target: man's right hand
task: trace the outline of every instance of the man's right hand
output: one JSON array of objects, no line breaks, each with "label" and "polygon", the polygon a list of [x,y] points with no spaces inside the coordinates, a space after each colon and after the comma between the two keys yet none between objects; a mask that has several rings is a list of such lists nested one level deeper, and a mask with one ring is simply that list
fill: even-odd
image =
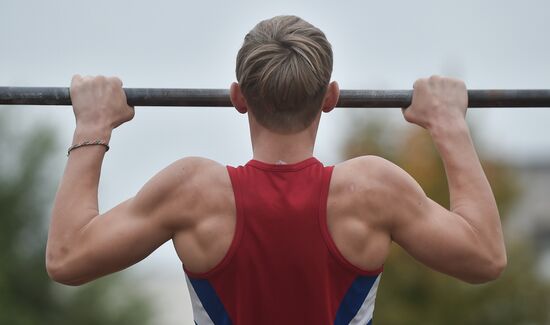
[{"label": "man's right hand", "polygon": [[98,76],[94,77],[76,75],[72,77],[70,93],[77,126],[77,130],[86,131],[85,133],[93,133],[102,134],[107,133],[110,137],[110,132],[121,124],[130,120],[134,117],[134,108],[127,104],[126,96],[122,88],[122,81],[115,77],[110,77]]},{"label": "man's right hand", "polygon": [[407,121],[418,125],[430,131],[435,127],[443,127],[454,124],[458,119],[463,121],[466,113],[468,101],[466,86],[461,80],[437,76],[433,76],[428,79],[418,79],[414,84],[412,102],[410,106],[403,110],[403,115]]}]

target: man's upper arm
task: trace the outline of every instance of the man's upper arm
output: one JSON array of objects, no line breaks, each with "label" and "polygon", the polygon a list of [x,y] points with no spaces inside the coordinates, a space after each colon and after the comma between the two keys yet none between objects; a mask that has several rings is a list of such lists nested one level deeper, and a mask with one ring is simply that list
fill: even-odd
[{"label": "man's upper arm", "polygon": [[374,158],[375,162],[369,161],[370,166],[374,163],[376,167],[377,189],[380,193],[376,196],[381,201],[376,203],[384,213],[384,218],[380,218],[384,223],[384,227],[389,233],[391,238],[415,258],[429,267],[469,282],[476,282],[482,278],[483,263],[486,262],[478,247],[478,238],[475,230],[465,219],[443,207],[426,196],[419,184],[407,173],[392,163],[379,158]]},{"label": "man's upper arm", "polygon": [[68,260],[64,263],[63,272],[68,274],[60,277],[67,279],[66,284],[81,284],[102,276],[121,270],[138,262],[147,256],[164,243],[171,239],[178,227],[185,227],[187,222],[192,222],[185,218],[186,214],[185,205],[194,194],[192,188],[195,184],[193,178],[202,163],[202,159],[194,158],[188,158],[176,162],[166,168],[149,180],[135,196],[121,203],[110,210],[93,218],[80,232],[77,237],[75,247],[70,248],[71,252],[67,254]]}]

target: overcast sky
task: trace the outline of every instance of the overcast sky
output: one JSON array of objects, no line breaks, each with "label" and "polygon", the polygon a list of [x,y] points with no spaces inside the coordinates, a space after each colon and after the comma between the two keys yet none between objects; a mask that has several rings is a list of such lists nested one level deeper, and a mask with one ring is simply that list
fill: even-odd
[{"label": "overcast sky", "polygon": [[[333,79],[339,81],[341,88],[368,88],[409,89],[416,78],[438,73],[463,78],[469,88],[550,88],[550,1],[483,1],[479,0],[455,1],[268,1],[110,1],[106,0],[82,1],[0,0],[0,85],[21,86],[68,86],[73,73],[118,75],[128,87],[224,88],[234,81],[235,57],[245,34],[260,20],[280,14],[295,14],[309,21],[324,31],[332,44],[335,58]],[[138,108],[135,119],[114,132],[103,170],[100,202],[104,210],[135,193],[147,179],[174,160],[188,155],[205,156],[225,164],[242,164],[252,157],[246,118],[229,108]],[[548,158],[550,151],[550,109],[480,109],[469,111],[469,120],[478,127],[483,148],[496,155],[519,160]],[[7,110],[28,128],[38,121],[54,125],[59,135],[58,163],[53,172],[61,173],[74,126],[72,111],[67,107],[18,107]],[[323,117],[315,154],[327,164],[340,161],[338,149],[346,134],[351,119],[349,110],[340,109]],[[381,115],[403,128],[408,127],[402,120],[400,110],[365,110],[356,113],[366,117]],[[142,264],[153,264],[175,258],[168,246]]]}]

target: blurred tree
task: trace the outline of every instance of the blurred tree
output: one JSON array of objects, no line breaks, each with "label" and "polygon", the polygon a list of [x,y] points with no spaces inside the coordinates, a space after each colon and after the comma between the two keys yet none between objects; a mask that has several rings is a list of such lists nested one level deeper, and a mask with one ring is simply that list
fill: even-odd
[{"label": "blurred tree", "polygon": [[[536,324],[550,324],[550,285],[538,277],[535,270],[536,257],[529,241],[526,239],[520,242],[507,242],[508,260],[508,267],[498,280],[482,285],[471,285],[431,270],[421,265],[400,248],[393,244],[382,278],[376,305],[374,321],[382,325],[403,324]],[[397,136],[399,131],[382,121],[368,122],[357,119],[355,127],[344,148],[345,157],[350,158],[362,155],[378,155],[394,162],[412,175],[424,189],[428,196],[444,206],[449,207],[448,189],[443,165],[428,133],[419,127],[409,129],[403,137]],[[507,212],[515,197],[519,194],[512,175],[503,163],[482,159],[482,164],[493,189],[501,215],[505,219]]]},{"label": "blurred tree", "polygon": [[148,324],[150,317],[150,308],[145,299],[132,289],[117,276],[111,276],[77,288],[66,287],[55,283],[48,278],[45,268],[44,257],[47,229],[44,218],[49,214],[47,202],[52,202],[55,190],[48,176],[48,158],[54,146],[54,137],[51,129],[45,128],[36,129],[28,134],[13,134],[8,125],[9,121],[6,115],[0,115],[0,286],[0,324],[19,325],[50,324],[54,325],[72,324],[86,325],[99,324]]}]

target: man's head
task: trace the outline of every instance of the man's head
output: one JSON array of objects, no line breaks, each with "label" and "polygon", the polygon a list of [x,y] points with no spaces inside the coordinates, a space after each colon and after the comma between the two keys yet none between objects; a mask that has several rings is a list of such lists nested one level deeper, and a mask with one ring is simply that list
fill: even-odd
[{"label": "man's head", "polygon": [[[299,132],[309,127],[318,115],[323,107],[332,72],[333,58],[331,46],[322,31],[297,16],[278,16],[258,23],[246,36],[244,42],[237,56],[236,73],[239,86],[247,107],[260,125],[274,132],[286,134]],[[232,89],[232,98],[236,95]]]}]

